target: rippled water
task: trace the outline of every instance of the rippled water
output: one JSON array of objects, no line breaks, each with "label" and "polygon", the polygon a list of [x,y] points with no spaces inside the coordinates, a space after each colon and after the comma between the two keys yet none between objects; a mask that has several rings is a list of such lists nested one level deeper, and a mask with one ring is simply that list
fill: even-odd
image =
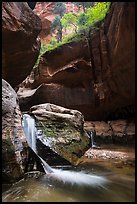
[{"label": "rippled water", "polygon": [[90,159],[85,162],[77,167],[65,166],[67,167],[59,167],[60,170],[56,170],[55,174],[51,174],[43,175],[37,178],[27,178],[17,183],[7,190],[3,192],[2,197],[2,202],[52,202],[50,201],[57,202],[93,202],[135,202],[135,174],[134,167],[129,165],[123,165],[121,166],[117,165],[117,162],[104,161],[94,162]]}]

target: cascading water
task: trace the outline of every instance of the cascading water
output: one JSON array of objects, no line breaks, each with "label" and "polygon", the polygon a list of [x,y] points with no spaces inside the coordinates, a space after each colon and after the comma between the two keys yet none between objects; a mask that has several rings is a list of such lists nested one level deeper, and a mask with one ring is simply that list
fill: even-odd
[{"label": "cascading water", "polygon": [[46,175],[49,178],[57,181],[61,181],[64,183],[68,183],[82,185],[103,186],[101,185],[105,183],[108,181],[108,180],[102,176],[98,176],[84,173],[85,172],[78,172],[65,170],[55,169],[51,168],[38,154],[36,145],[37,135],[37,129],[35,126],[35,119],[31,116],[27,114],[24,114],[23,117],[22,124],[25,135],[29,145],[31,148],[37,155],[40,159],[44,168]]},{"label": "cascading water", "polygon": [[35,136],[36,132],[35,122],[34,118],[27,114],[24,114],[23,117],[22,124],[24,132],[25,133],[28,144],[35,153],[37,153],[36,144],[36,134]]},{"label": "cascading water", "polygon": [[31,148],[36,154],[40,159],[42,163],[44,169],[46,173],[50,173],[53,172],[52,168],[39,156],[37,152],[36,141],[36,132],[37,130],[35,126],[35,119],[29,115],[28,114],[24,114],[23,117],[22,124],[24,132],[25,133],[28,144]]},{"label": "cascading water", "polygon": [[100,147],[96,144],[94,140],[95,134],[96,133],[92,131],[91,130],[89,134],[87,131],[87,133],[90,139],[90,144],[92,148],[94,148],[99,149]]}]

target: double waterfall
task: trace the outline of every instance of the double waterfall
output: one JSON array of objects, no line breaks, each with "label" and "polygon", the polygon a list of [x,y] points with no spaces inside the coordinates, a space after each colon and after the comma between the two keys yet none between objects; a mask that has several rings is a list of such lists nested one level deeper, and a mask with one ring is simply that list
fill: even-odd
[{"label": "double waterfall", "polygon": [[[85,172],[77,172],[68,170],[64,170],[52,168],[38,155],[36,142],[37,140],[37,129],[35,125],[35,119],[31,116],[28,114],[24,114],[23,117],[22,124],[24,132],[25,133],[28,144],[33,151],[34,151],[41,161],[42,165],[43,165],[46,175],[47,175],[51,178],[56,180],[61,181],[64,183],[78,184],[83,185],[89,185],[96,186],[96,185],[103,186],[101,185],[107,182],[107,180],[106,178],[102,176],[98,176],[84,173]],[[46,155],[45,156],[46,158]]]}]

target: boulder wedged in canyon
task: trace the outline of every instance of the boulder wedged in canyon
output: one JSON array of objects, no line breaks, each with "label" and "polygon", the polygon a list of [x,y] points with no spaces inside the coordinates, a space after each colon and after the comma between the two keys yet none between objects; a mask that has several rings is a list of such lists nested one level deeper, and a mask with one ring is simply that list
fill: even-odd
[{"label": "boulder wedged in canyon", "polygon": [[40,48],[40,41],[37,37],[41,30],[41,21],[37,15],[30,9],[27,3],[28,2],[2,2],[2,76],[7,82],[11,84],[12,87],[15,87],[23,81],[30,73],[38,57]]},{"label": "boulder wedged in canyon", "polygon": [[21,119],[21,113],[19,107],[17,96],[16,92],[13,89],[5,80],[2,80],[2,176],[3,182],[8,182],[8,183],[17,181],[19,179],[23,176],[26,164],[28,157],[28,145],[22,128]]},{"label": "boulder wedged in canyon", "polygon": [[[119,109],[129,106],[134,106],[135,102],[135,23],[135,11],[134,2],[113,2],[109,12],[105,19],[103,24],[98,27],[100,28],[90,36],[89,44],[85,40],[78,42],[74,42],[63,45],[52,51],[45,52],[42,56],[38,68],[34,75],[33,82],[28,82],[18,91],[21,108],[22,106],[22,102],[25,110],[25,94],[22,93],[26,90],[40,88],[37,98],[33,94],[32,96],[29,108],[26,103],[26,110],[36,104],[48,102],[63,106],[67,108],[76,109],[83,113],[85,120],[106,120],[111,113],[115,112]],[[93,68],[95,72],[93,76]],[[53,87],[50,90],[49,87]]]},{"label": "boulder wedged in canyon", "polygon": [[[31,107],[29,113],[33,115],[36,119],[36,127],[38,132],[42,132],[40,136],[39,134],[39,139],[47,146],[48,146],[59,155],[74,165],[78,164],[78,160],[85,152],[89,147],[90,140],[88,136],[84,130],[83,131],[84,118],[82,114],[78,111],[76,110],[67,109],[63,107],[48,103],[44,103],[46,104],[42,104]],[[42,158],[45,159],[46,161],[46,158]]]}]

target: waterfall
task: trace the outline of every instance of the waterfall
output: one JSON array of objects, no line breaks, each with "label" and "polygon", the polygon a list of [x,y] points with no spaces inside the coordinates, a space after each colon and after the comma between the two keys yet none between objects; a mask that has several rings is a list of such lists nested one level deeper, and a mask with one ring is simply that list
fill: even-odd
[{"label": "waterfall", "polygon": [[46,173],[53,173],[54,172],[52,168],[40,157],[37,155],[40,159],[42,163],[44,169]]},{"label": "waterfall", "polygon": [[33,118],[29,115],[28,114],[24,114],[23,117],[22,124],[24,132],[25,133],[28,144],[35,153],[37,154],[36,143],[36,131],[35,122],[34,118]]},{"label": "waterfall", "polygon": [[91,142],[92,147],[93,149],[96,145],[94,143],[94,135],[93,131],[90,132]]},{"label": "waterfall", "polygon": [[108,181],[107,179],[102,176],[98,176],[84,173],[84,172],[66,171],[67,170],[55,169],[51,168],[38,154],[36,145],[37,137],[37,130],[35,126],[35,119],[31,116],[27,114],[24,114],[23,117],[22,124],[24,132],[25,133],[28,144],[30,147],[36,154],[40,159],[44,168],[45,172],[47,177],[57,181],[60,181],[64,183],[68,183],[80,185],[84,185],[101,186]]},{"label": "waterfall", "polygon": [[36,132],[37,130],[35,126],[35,119],[29,115],[28,114],[24,114],[23,116],[22,125],[24,132],[25,133],[28,144],[30,147],[36,154],[40,159],[42,163],[44,169],[46,173],[52,173],[53,171],[51,167],[38,155],[36,144]]},{"label": "waterfall", "polygon": [[88,135],[90,139],[90,144],[92,148],[94,148],[99,149],[100,147],[96,144],[94,140],[96,138],[94,138],[96,134],[95,131],[90,131],[90,133],[87,132]]}]

